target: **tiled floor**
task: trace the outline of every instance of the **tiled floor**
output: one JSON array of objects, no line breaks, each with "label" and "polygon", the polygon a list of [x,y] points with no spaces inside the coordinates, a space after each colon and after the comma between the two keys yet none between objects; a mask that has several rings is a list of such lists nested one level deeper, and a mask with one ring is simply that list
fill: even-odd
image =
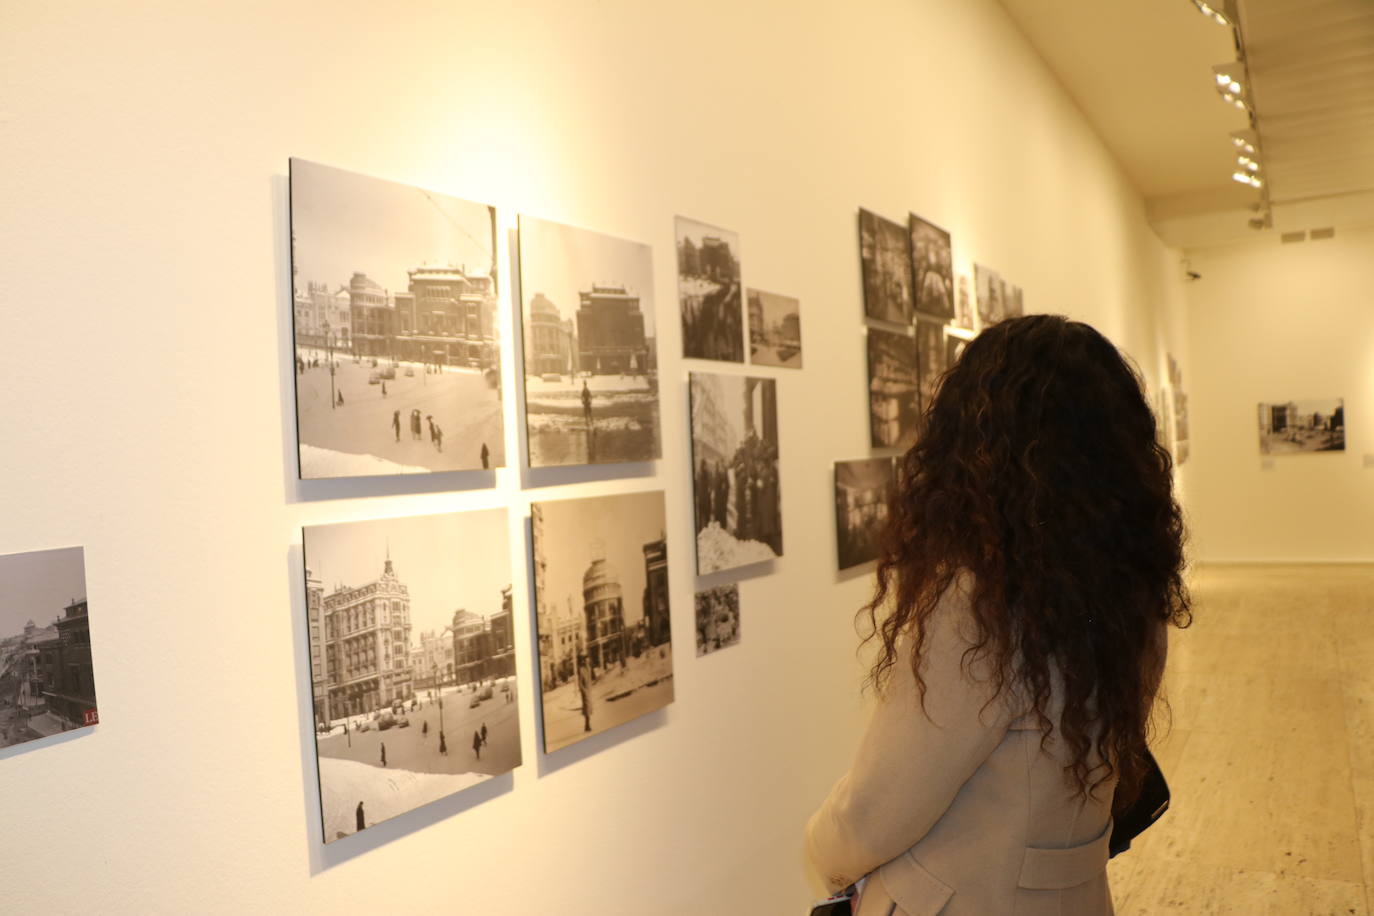
[{"label": "tiled floor", "polygon": [[1172,726],[1165,716],[1154,749],[1172,789],[1172,809],[1108,867],[1118,914],[1126,916],[1162,913],[1300,916],[1307,914],[1374,915],[1374,617],[1374,566],[1205,566],[1194,573],[1195,622],[1187,631],[1172,631],[1165,689],[1172,709]]}]

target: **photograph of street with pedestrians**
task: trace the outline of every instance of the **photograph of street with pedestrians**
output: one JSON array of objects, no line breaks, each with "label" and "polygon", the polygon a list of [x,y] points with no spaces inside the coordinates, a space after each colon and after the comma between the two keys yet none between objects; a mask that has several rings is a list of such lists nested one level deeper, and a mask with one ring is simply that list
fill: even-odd
[{"label": "photograph of street with pedestrians", "polygon": [[296,400],[301,479],[385,475],[504,467],[495,252],[495,210],[489,206],[292,158],[289,163]]},{"label": "photograph of street with pedestrians", "polygon": [[[1262,454],[1288,454],[1345,450],[1345,435],[1343,397],[1328,397],[1258,404],[1260,450]],[[1186,424],[1183,428],[1186,437]]]},{"label": "photograph of street with pedestrians", "polygon": [[974,280],[977,315],[980,329],[985,328],[1007,317],[1006,307],[1004,301],[1004,282],[998,272],[979,264],[974,264]]},{"label": "photograph of street with pedestrians", "polygon": [[896,480],[896,460],[892,457],[877,458],[835,462],[834,468],[834,494],[838,569],[845,570],[876,559],[882,534],[889,514],[889,504],[895,492]]},{"label": "photograph of street with pedestrians", "polygon": [[696,652],[699,657],[729,646],[738,644],[740,637],[739,583],[731,583],[700,591],[695,594]]},{"label": "photograph of street with pedestrians", "polygon": [[925,410],[932,403],[939,383],[948,367],[943,325],[937,322],[918,318],[915,329],[919,377],[919,410]]},{"label": "photograph of street with pedestrians", "polygon": [[798,369],[802,368],[802,352],[799,301],[793,298],[750,288],[747,292],[749,321],[750,363]]},{"label": "photograph of street with pedestrians", "polygon": [[774,559],[783,553],[780,487],[776,381],[771,379],[690,372],[689,379],[697,565],[698,576]]},{"label": "photograph of street with pedestrians", "polygon": [[870,410],[870,444],[874,447],[893,447],[905,449],[914,442],[920,407],[918,366],[916,342],[910,335],[869,328],[867,332],[867,344]]},{"label": "photograph of street with pedestrians", "polygon": [[83,550],[82,546],[0,556],[0,748],[22,744],[59,733],[98,724],[99,719],[94,681]]},{"label": "photograph of street with pedestrians", "polygon": [[951,238],[948,232],[913,214],[909,214],[909,230],[913,273],[914,305],[916,311],[947,321],[955,317]]},{"label": "photograph of street with pedestrians", "polygon": [[312,698],[324,842],[329,843],[514,769],[521,761],[507,516],[505,508],[470,512],[393,518],[305,527],[303,535]]},{"label": "photograph of street with pedestrians", "polygon": [[674,700],[664,496],[662,490],[611,496],[537,502],[530,505],[544,750],[548,754],[663,707]]},{"label": "photograph of street with pedestrians", "polygon": [[652,249],[642,244],[523,215],[518,218],[524,362],[524,390],[530,468],[655,460],[661,456]]},{"label": "photograph of street with pedestrians", "polygon": [[906,227],[860,208],[859,213],[859,231],[862,279],[865,314],[870,318],[895,323],[910,324],[914,303],[910,240]]},{"label": "photograph of street with pedestrians", "polygon": [[735,233],[679,216],[675,220],[675,228],[678,268],[678,291],[682,325],[684,357],[734,362],[744,362],[743,326],[739,236]]}]

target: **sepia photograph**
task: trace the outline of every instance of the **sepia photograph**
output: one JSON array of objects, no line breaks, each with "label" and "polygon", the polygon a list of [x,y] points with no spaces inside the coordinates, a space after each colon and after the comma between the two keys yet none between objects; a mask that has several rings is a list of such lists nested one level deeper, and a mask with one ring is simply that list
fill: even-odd
[{"label": "sepia photograph", "polygon": [[909,214],[909,232],[913,274],[914,306],[916,311],[948,322],[955,317],[951,238],[948,232],[913,214]]},{"label": "sepia photograph", "polygon": [[859,233],[862,277],[865,314],[870,318],[900,324],[910,324],[914,303],[910,241],[906,227],[863,209],[859,209]]},{"label": "sepia photograph", "polygon": [[[1330,397],[1258,404],[1260,453],[1273,455],[1345,450],[1345,435],[1343,397]],[[1183,424],[1175,428],[1186,431],[1186,418]]]},{"label": "sepia photograph", "polygon": [[979,264],[974,264],[974,283],[977,315],[980,329],[985,328],[1007,317],[1007,313],[1004,298],[1004,283],[998,272]]},{"label": "sepia photograph", "polygon": [[729,646],[738,644],[740,637],[739,589],[737,582],[697,592],[695,596],[696,653],[699,657]]},{"label": "sepia photograph", "polygon": [[835,462],[834,466],[836,535],[838,568],[844,570],[875,560],[878,555],[881,537],[889,515],[889,505],[896,489],[896,460],[892,457]]},{"label": "sepia photograph", "polygon": [[1019,317],[1024,314],[1023,293],[1019,286],[1004,284],[1005,293],[1004,298],[1005,317]]},{"label": "sepia photograph", "polygon": [[314,726],[324,842],[328,843],[486,781],[521,765],[516,658],[506,509],[488,510],[310,526],[302,530]]},{"label": "sepia photograph", "polygon": [[970,341],[966,338],[947,333],[945,341],[945,365],[947,371],[954,366],[966,347]]},{"label": "sepia photograph", "polygon": [[793,298],[750,288],[747,292],[749,322],[750,362],[754,364],[798,369],[802,368],[802,352],[799,301]]},{"label": "sepia photograph", "polygon": [[909,335],[870,328],[867,333],[867,347],[870,408],[870,444],[875,447],[907,448],[914,442],[920,409],[919,394],[919,379],[916,340]]},{"label": "sepia photograph", "polygon": [[544,501],[531,504],[531,519],[544,752],[550,753],[664,707],[674,699],[664,492],[653,491],[601,497]]},{"label": "sepia photograph", "polygon": [[295,375],[300,475],[302,479],[422,473],[505,466],[497,311],[495,210],[489,206],[292,158],[290,162],[290,203]]},{"label": "sepia photograph", "polygon": [[948,366],[946,359],[947,352],[944,336],[944,328],[940,323],[918,318],[915,328],[915,337],[917,350],[919,378],[919,410],[925,410],[932,403],[939,384]]},{"label": "sepia photograph", "polygon": [[524,355],[524,390],[530,468],[656,460],[661,455],[652,251],[650,246],[523,215],[519,216],[519,259]]},{"label": "sepia photograph", "polygon": [[775,559],[783,554],[776,382],[772,379],[690,372],[690,401],[694,505],[698,576]]},{"label": "sepia photograph", "polygon": [[84,547],[73,547],[0,556],[0,665],[0,748],[19,745],[45,737],[98,724],[99,720],[95,689],[84,564]]},{"label": "sepia photograph", "polygon": [[679,216],[675,220],[678,273],[678,289],[682,328],[684,357],[743,363],[744,358],[743,314],[739,237],[735,233]]},{"label": "sepia photograph", "polygon": [[954,327],[970,331],[974,330],[974,311],[971,299],[970,288],[971,280],[967,274],[960,274],[957,278],[957,289],[955,303],[955,315],[952,323]]}]

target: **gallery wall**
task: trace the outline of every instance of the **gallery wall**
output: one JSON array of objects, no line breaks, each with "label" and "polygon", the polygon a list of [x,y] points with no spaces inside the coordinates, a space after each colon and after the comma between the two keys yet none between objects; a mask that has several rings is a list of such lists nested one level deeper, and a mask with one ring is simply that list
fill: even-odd
[{"label": "gallery wall", "polygon": [[[409,912],[589,913],[793,912],[812,896],[801,855],[801,825],[847,763],[863,721],[852,615],[870,586],[867,574],[836,574],[830,463],[869,455],[856,215],[861,206],[902,221],[909,209],[951,231],[959,271],[978,259],[1024,289],[1026,311],[1059,311],[1094,323],[1134,356],[1155,385],[1167,351],[1182,357],[1177,259],[1148,230],[1139,196],[1032,49],[993,0],[866,0],[860,4],[608,3],[34,3],[7,10],[3,37],[0,249],[6,256],[0,359],[6,449],[0,553],[84,544],[101,725],[0,753],[0,794],[11,829],[0,844],[6,910],[104,913]],[[298,481],[294,443],[286,172],[290,155],[497,205],[504,248],[520,211],[653,245],[663,403],[663,460],[629,469],[473,472],[378,480]],[[509,505],[524,761],[513,774],[323,847],[315,780],[300,530],[306,524]],[[741,581],[741,644],[695,659],[686,372],[681,343],[674,312],[674,214],[738,231],[744,284],[801,299],[805,370],[758,372],[778,379],[785,556]],[[665,489],[678,699],[667,709],[548,757],[537,740],[527,526],[530,499]],[[1357,306],[1307,291],[1289,298],[1273,339],[1346,346],[1332,311]],[[1258,382],[1355,392],[1355,377],[1289,378],[1278,358],[1248,368]],[[507,455],[520,454],[511,361],[505,360]],[[1196,434],[1229,420],[1229,406],[1197,398]],[[500,321],[507,349],[514,333],[507,282]],[[1234,330],[1269,334],[1249,312]],[[1265,480],[1316,473],[1294,465]],[[1249,447],[1239,419],[1234,449]]]},{"label": "gallery wall", "polygon": [[[1191,268],[1201,278],[1187,285],[1188,340],[1192,358],[1190,516],[1195,555],[1205,561],[1370,561],[1374,555],[1374,379],[1374,239],[1374,227],[1337,228],[1334,238],[1283,244],[1271,235],[1264,240],[1186,252]],[[1261,455],[1257,404],[1343,397],[1346,422],[1345,451]]]}]

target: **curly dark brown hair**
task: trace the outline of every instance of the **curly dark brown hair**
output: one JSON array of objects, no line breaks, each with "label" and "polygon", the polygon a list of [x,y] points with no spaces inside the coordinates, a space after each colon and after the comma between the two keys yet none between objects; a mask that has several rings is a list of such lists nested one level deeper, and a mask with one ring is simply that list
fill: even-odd
[{"label": "curly dark brown hair", "polygon": [[919,439],[899,461],[899,482],[879,558],[874,596],[862,611],[882,650],[870,673],[871,682],[881,690],[899,656],[898,640],[910,636],[910,662],[924,702],[920,665],[927,620],[958,576],[968,577],[975,635],[964,661],[982,660],[991,673],[994,699],[1012,691],[1024,697],[1041,728],[1043,747],[1056,725],[1048,716],[1056,671],[1062,678],[1063,709],[1057,728],[1071,755],[1065,778],[1084,798],[1116,775],[1118,808],[1136,796],[1165,650],[1164,623],[1186,628],[1191,622],[1190,599],[1182,576],[1184,524],[1172,492],[1171,455],[1156,442],[1156,425],[1139,376],[1110,342],[1088,325],[1058,316],[1035,315],[1001,321],[976,337],[944,377],[922,417]]}]

